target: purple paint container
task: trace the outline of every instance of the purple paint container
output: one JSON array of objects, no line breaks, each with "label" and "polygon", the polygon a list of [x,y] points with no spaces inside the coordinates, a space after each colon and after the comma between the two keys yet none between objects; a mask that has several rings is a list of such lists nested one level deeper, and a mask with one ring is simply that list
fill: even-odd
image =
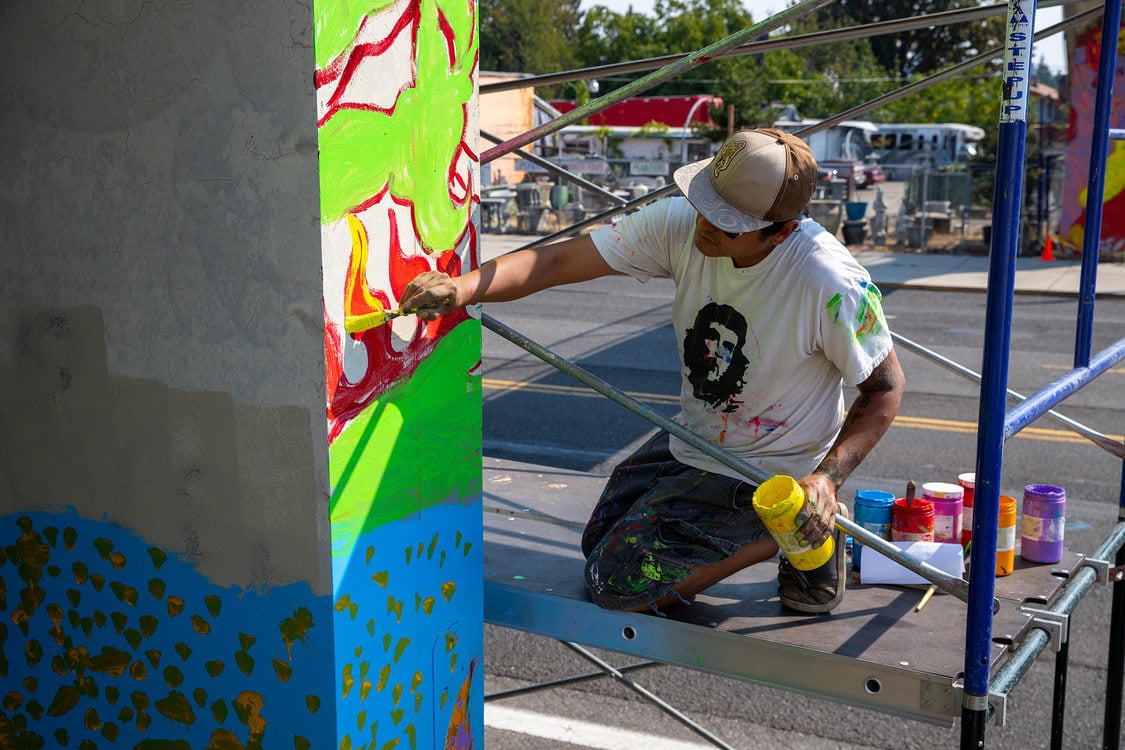
[{"label": "purple paint container", "polygon": [[1022,507],[1023,515],[1021,530],[1021,557],[1030,562],[1051,564],[1061,562],[1064,550],[1065,510],[1066,497],[1064,488],[1045,484],[1027,485],[1024,490]]}]

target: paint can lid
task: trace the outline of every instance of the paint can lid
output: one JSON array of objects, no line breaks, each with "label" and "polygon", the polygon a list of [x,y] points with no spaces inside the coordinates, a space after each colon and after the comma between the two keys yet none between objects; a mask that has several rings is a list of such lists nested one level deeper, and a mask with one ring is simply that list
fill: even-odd
[{"label": "paint can lid", "polygon": [[855,492],[855,504],[870,507],[891,507],[895,499],[895,495],[892,493],[878,490],[862,489]]},{"label": "paint can lid", "polygon": [[1065,502],[1066,496],[1065,491],[1062,487],[1046,484],[1034,484],[1025,486],[1024,491],[1024,500],[1031,500],[1053,502]]},{"label": "paint can lid", "polygon": [[964,488],[971,489],[975,487],[975,472],[966,472],[968,473],[963,473],[958,476],[958,484]]},{"label": "paint can lid", "polygon": [[932,482],[922,484],[922,489],[923,497],[931,499],[952,500],[963,498],[964,490],[962,486],[944,482]]}]

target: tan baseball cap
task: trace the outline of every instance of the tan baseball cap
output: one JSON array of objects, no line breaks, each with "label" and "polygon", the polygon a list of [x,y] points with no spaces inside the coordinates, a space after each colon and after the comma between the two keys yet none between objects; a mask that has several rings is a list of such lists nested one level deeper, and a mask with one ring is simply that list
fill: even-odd
[{"label": "tan baseball cap", "polygon": [[803,213],[813,193],[817,177],[817,163],[807,144],[798,137],[776,129],[739,130],[726,140],[715,157],[686,165],[675,171],[674,180],[694,208],[719,229],[730,232],[748,232],[760,229],[774,222],[791,220]]}]

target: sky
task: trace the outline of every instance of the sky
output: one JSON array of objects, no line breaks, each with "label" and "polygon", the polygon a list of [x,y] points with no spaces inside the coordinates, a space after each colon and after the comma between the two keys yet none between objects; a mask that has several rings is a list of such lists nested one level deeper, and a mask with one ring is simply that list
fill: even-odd
[{"label": "sky", "polygon": [[[1041,56],[1050,69],[1059,74],[1067,69],[1063,34],[1061,33],[1035,45],[1034,57],[1037,62]],[[581,0],[580,6],[582,11],[599,4],[617,13],[623,13],[631,6],[633,11],[652,16],[655,0]],[[775,13],[785,9],[790,4],[785,0],[742,0],[742,4],[751,14],[755,21],[760,21]],[[1036,30],[1062,21],[1062,11],[1061,6],[1036,10]]]}]

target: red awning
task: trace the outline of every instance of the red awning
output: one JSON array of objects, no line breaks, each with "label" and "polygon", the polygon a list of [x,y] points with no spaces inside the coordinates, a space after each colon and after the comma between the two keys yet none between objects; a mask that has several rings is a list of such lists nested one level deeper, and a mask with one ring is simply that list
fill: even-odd
[{"label": "red awning", "polygon": [[[641,127],[653,121],[672,127],[684,127],[686,123],[715,127],[709,112],[711,107],[722,107],[722,98],[708,95],[692,96],[638,97],[627,99],[611,106],[587,118],[587,123],[591,125]],[[578,106],[574,100],[551,100],[550,104],[564,114]],[[696,106],[702,99],[705,103]],[[689,112],[692,118],[687,121]]]}]

